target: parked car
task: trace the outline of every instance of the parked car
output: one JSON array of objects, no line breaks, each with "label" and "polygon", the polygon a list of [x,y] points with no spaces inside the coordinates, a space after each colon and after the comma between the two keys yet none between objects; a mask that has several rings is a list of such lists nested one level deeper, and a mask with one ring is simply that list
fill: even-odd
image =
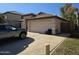
[{"label": "parked car", "polygon": [[0,25],[0,39],[5,38],[14,37],[12,36],[17,37],[17,36],[20,37],[18,38],[25,39],[27,34],[27,30],[19,28],[16,28],[11,25],[7,25],[3,24],[4,25]]}]

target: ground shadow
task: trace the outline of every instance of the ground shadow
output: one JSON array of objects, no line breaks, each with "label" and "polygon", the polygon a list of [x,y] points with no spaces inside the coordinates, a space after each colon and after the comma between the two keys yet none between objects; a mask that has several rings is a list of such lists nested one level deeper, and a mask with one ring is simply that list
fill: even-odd
[{"label": "ground shadow", "polygon": [[[69,33],[61,33],[57,34],[50,34],[54,36],[65,37],[70,37],[71,34]],[[48,35],[47,33],[46,35]]]},{"label": "ground shadow", "polygon": [[8,38],[0,40],[0,55],[15,55],[19,53],[28,47],[28,45],[34,41],[34,39],[29,37],[25,38],[27,39],[22,39],[22,40],[18,38]]},{"label": "ground shadow", "polygon": [[79,37],[68,36],[70,37],[67,38],[78,39],[79,41]]},{"label": "ground shadow", "polygon": [[65,37],[75,39],[79,39],[79,35],[78,37],[72,36],[72,34],[68,33],[69,34],[65,33],[63,34],[56,34],[55,36]]},{"label": "ground shadow", "polygon": [[79,39],[79,35],[75,34],[72,33],[68,38],[77,39]]}]

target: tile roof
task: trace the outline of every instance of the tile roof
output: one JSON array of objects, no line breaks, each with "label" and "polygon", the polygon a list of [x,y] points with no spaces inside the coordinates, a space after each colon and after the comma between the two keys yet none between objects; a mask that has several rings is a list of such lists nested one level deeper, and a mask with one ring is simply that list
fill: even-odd
[{"label": "tile roof", "polygon": [[48,17],[54,16],[53,15],[42,12],[41,12],[37,14],[35,18],[39,18]]},{"label": "tile roof", "polygon": [[24,15],[27,17],[27,15],[36,15],[31,18],[26,18],[29,20],[34,20],[46,18],[56,18],[61,20],[71,22],[61,17],[50,14],[42,12],[41,12],[37,14],[28,14]]}]

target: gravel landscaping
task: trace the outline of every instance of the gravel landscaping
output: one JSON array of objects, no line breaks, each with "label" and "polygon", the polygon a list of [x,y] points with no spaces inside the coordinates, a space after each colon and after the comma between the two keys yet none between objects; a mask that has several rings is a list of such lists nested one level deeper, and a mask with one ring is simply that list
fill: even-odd
[{"label": "gravel landscaping", "polygon": [[79,55],[79,38],[75,39],[77,38],[69,38],[65,40],[54,52],[54,53],[51,54],[55,55]]}]

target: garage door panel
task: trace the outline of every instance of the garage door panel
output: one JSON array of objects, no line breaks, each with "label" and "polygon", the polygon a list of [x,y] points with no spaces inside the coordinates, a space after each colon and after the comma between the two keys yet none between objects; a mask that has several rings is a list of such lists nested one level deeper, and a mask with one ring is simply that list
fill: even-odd
[{"label": "garage door panel", "polygon": [[[42,33],[46,33],[44,32],[47,31],[50,27],[51,29],[51,21],[49,20],[30,20],[29,23],[29,31]],[[52,23],[53,23],[53,22],[52,21]]]}]

